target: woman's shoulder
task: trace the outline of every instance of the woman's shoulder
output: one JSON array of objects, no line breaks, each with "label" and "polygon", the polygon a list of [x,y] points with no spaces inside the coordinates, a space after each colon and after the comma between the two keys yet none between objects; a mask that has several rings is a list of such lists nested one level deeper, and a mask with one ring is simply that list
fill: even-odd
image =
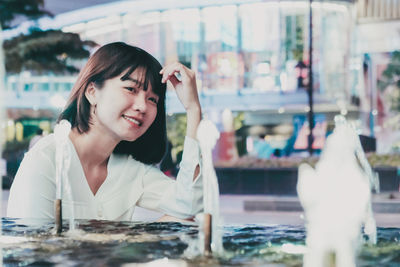
[{"label": "woman's shoulder", "polygon": [[32,155],[43,154],[49,155],[55,154],[56,144],[54,136],[54,134],[49,134],[40,139],[27,153],[28,154],[34,154]]},{"label": "woman's shoulder", "polygon": [[14,182],[17,181],[17,183],[23,181],[23,184],[31,183],[32,185],[36,183],[39,184],[44,181],[51,180],[54,176],[55,156],[55,143],[54,136],[51,134],[44,137],[37,142],[29,151],[25,153],[24,157],[18,169]]}]

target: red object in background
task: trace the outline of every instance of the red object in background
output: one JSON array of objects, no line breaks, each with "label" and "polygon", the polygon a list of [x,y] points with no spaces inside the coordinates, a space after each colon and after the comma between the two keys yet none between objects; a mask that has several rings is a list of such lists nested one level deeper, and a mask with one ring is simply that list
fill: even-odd
[{"label": "red object in background", "polygon": [[317,122],[314,127],[313,131],[313,135],[314,139],[312,146],[313,149],[323,149],[324,145],[325,145],[327,128],[328,125],[326,121],[322,121],[324,122]]},{"label": "red object in background", "polygon": [[[313,141],[312,148],[315,149],[322,149],[324,146],[326,138],[327,124],[326,120],[322,122],[316,122],[314,127],[313,130]],[[294,145],[294,149],[307,149],[308,145],[308,142],[309,128],[307,124],[304,124],[299,132]]]},{"label": "red object in background", "polygon": [[219,161],[229,161],[237,157],[237,153],[236,149],[235,138],[234,132],[222,132],[221,134],[220,132],[220,137],[217,142],[215,151],[214,156],[214,160]]},{"label": "red object in background", "polygon": [[297,150],[306,149],[307,149],[308,146],[308,142],[309,128],[307,124],[303,124],[296,138],[293,148]]}]

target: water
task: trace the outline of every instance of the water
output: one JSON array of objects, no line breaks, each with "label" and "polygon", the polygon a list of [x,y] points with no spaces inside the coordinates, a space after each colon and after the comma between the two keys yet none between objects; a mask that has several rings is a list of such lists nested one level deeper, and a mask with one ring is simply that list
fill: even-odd
[{"label": "water", "polygon": [[[5,106],[3,102],[5,98],[6,89],[5,86],[5,68],[4,61],[3,44],[2,27],[0,24],[0,159],[3,154],[2,155],[3,146],[5,138],[5,127],[6,123],[5,114]],[[3,175],[1,169],[0,171],[0,183],[2,186],[2,179]],[[1,258],[2,258],[1,250],[0,252],[0,266],[2,266]],[[0,192],[0,199],[2,199],[2,192]],[[1,235],[1,224],[0,226],[0,237]]]},{"label": "water", "polygon": [[331,266],[350,267],[356,267],[355,258],[362,241],[361,236],[362,226],[370,244],[376,244],[376,224],[372,214],[371,197],[371,189],[379,191],[377,177],[372,171],[362,150],[358,135],[354,129],[342,116],[335,116],[335,128],[332,134],[328,137],[319,161],[316,165],[315,169],[307,164],[300,165],[297,189],[300,200],[305,212],[307,232],[307,246],[309,250],[304,259],[304,266],[309,267]]},{"label": "water", "polygon": [[[64,230],[62,236],[55,236],[50,233],[54,226],[54,221],[36,220],[30,220],[3,218],[3,234],[1,241],[3,248],[3,266],[123,266],[158,266],[160,262],[167,266],[302,266],[305,247],[306,232],[304,226],[282,225],[234,225],[222,227],[224,254],[210,258],[199,256],[187,257],[185,252],[189,245],[187,240],[195,240],[198,235],[198,227],[193,224],[167,223],[147,223],[119,222],[88,220],[77,220],[77,228],[81,233],[77,235],[68,235],[68,222],[64,221]],[[400,228],[377,228],[377,245],[362,245],[357,260],[357,266],[400,266]]]},{"label": "water", "polygon": [[[73,203],[70,181],[69,183],[68,172],[69,168],[71,159],[71,151],[70,147],[68,143],[69,134],[71,130],[71,126],[70,122],[66,120],[62,120],[55,126],[54,130],[54,134],[56,142],[56,153],[55,157],[56,167],[56,199],[58,200],[67,199]],[[70,230],[73,230],[75,228],[74,219],[74,209],[73,205],[69,205],[70,207]],[[63,196],[63,187],[65,187],[65,196]]]},{"label": "water", "polygon": [[[220,254],[224,253],[222,245],[222,237],[220,231],[220,226],[223,225],[219,209],[219,188],[218,181],[213,164],[212,155],[212,151],[220,135],[215,125],[209,119],[203,119],[198,126],[197,134],[202,156],[203,193],[204,213],[212,215],[211,250],[215,253]],[[200,248],[204,246],[200,243],[204,243],[204,232],[199,237],[199,244]],[[203,220],[200,214],[197,218],[203,228]]]}]

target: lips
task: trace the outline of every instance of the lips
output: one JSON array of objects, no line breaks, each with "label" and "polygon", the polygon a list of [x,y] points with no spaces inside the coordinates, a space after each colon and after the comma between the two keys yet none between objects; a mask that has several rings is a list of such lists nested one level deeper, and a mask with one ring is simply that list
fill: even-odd
[{"label": "lips", "polygon": [[141,126],[143,123],[143,121],[138,118],[126,115],[122,115],[123,118],[134,124],[138,126]]}]

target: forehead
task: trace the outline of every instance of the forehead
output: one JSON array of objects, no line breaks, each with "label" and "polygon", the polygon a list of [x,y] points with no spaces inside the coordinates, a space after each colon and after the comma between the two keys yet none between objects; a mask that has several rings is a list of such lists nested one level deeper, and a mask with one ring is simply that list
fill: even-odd
[{"label": "forehead", "polygon": [[[146,80],[146,72],[144,68],[142,67],[137,67],[129,76],[128,73],[129,70],[124,71],[120,76],[120,80],[122,81],[126,81],[135,83],[135,85],[140,87],[141,88],[152,90],[152,86],[150,81],[147,78]],[[144,86],[146,82],[147,79],[147,86],[146,87]]]}]

